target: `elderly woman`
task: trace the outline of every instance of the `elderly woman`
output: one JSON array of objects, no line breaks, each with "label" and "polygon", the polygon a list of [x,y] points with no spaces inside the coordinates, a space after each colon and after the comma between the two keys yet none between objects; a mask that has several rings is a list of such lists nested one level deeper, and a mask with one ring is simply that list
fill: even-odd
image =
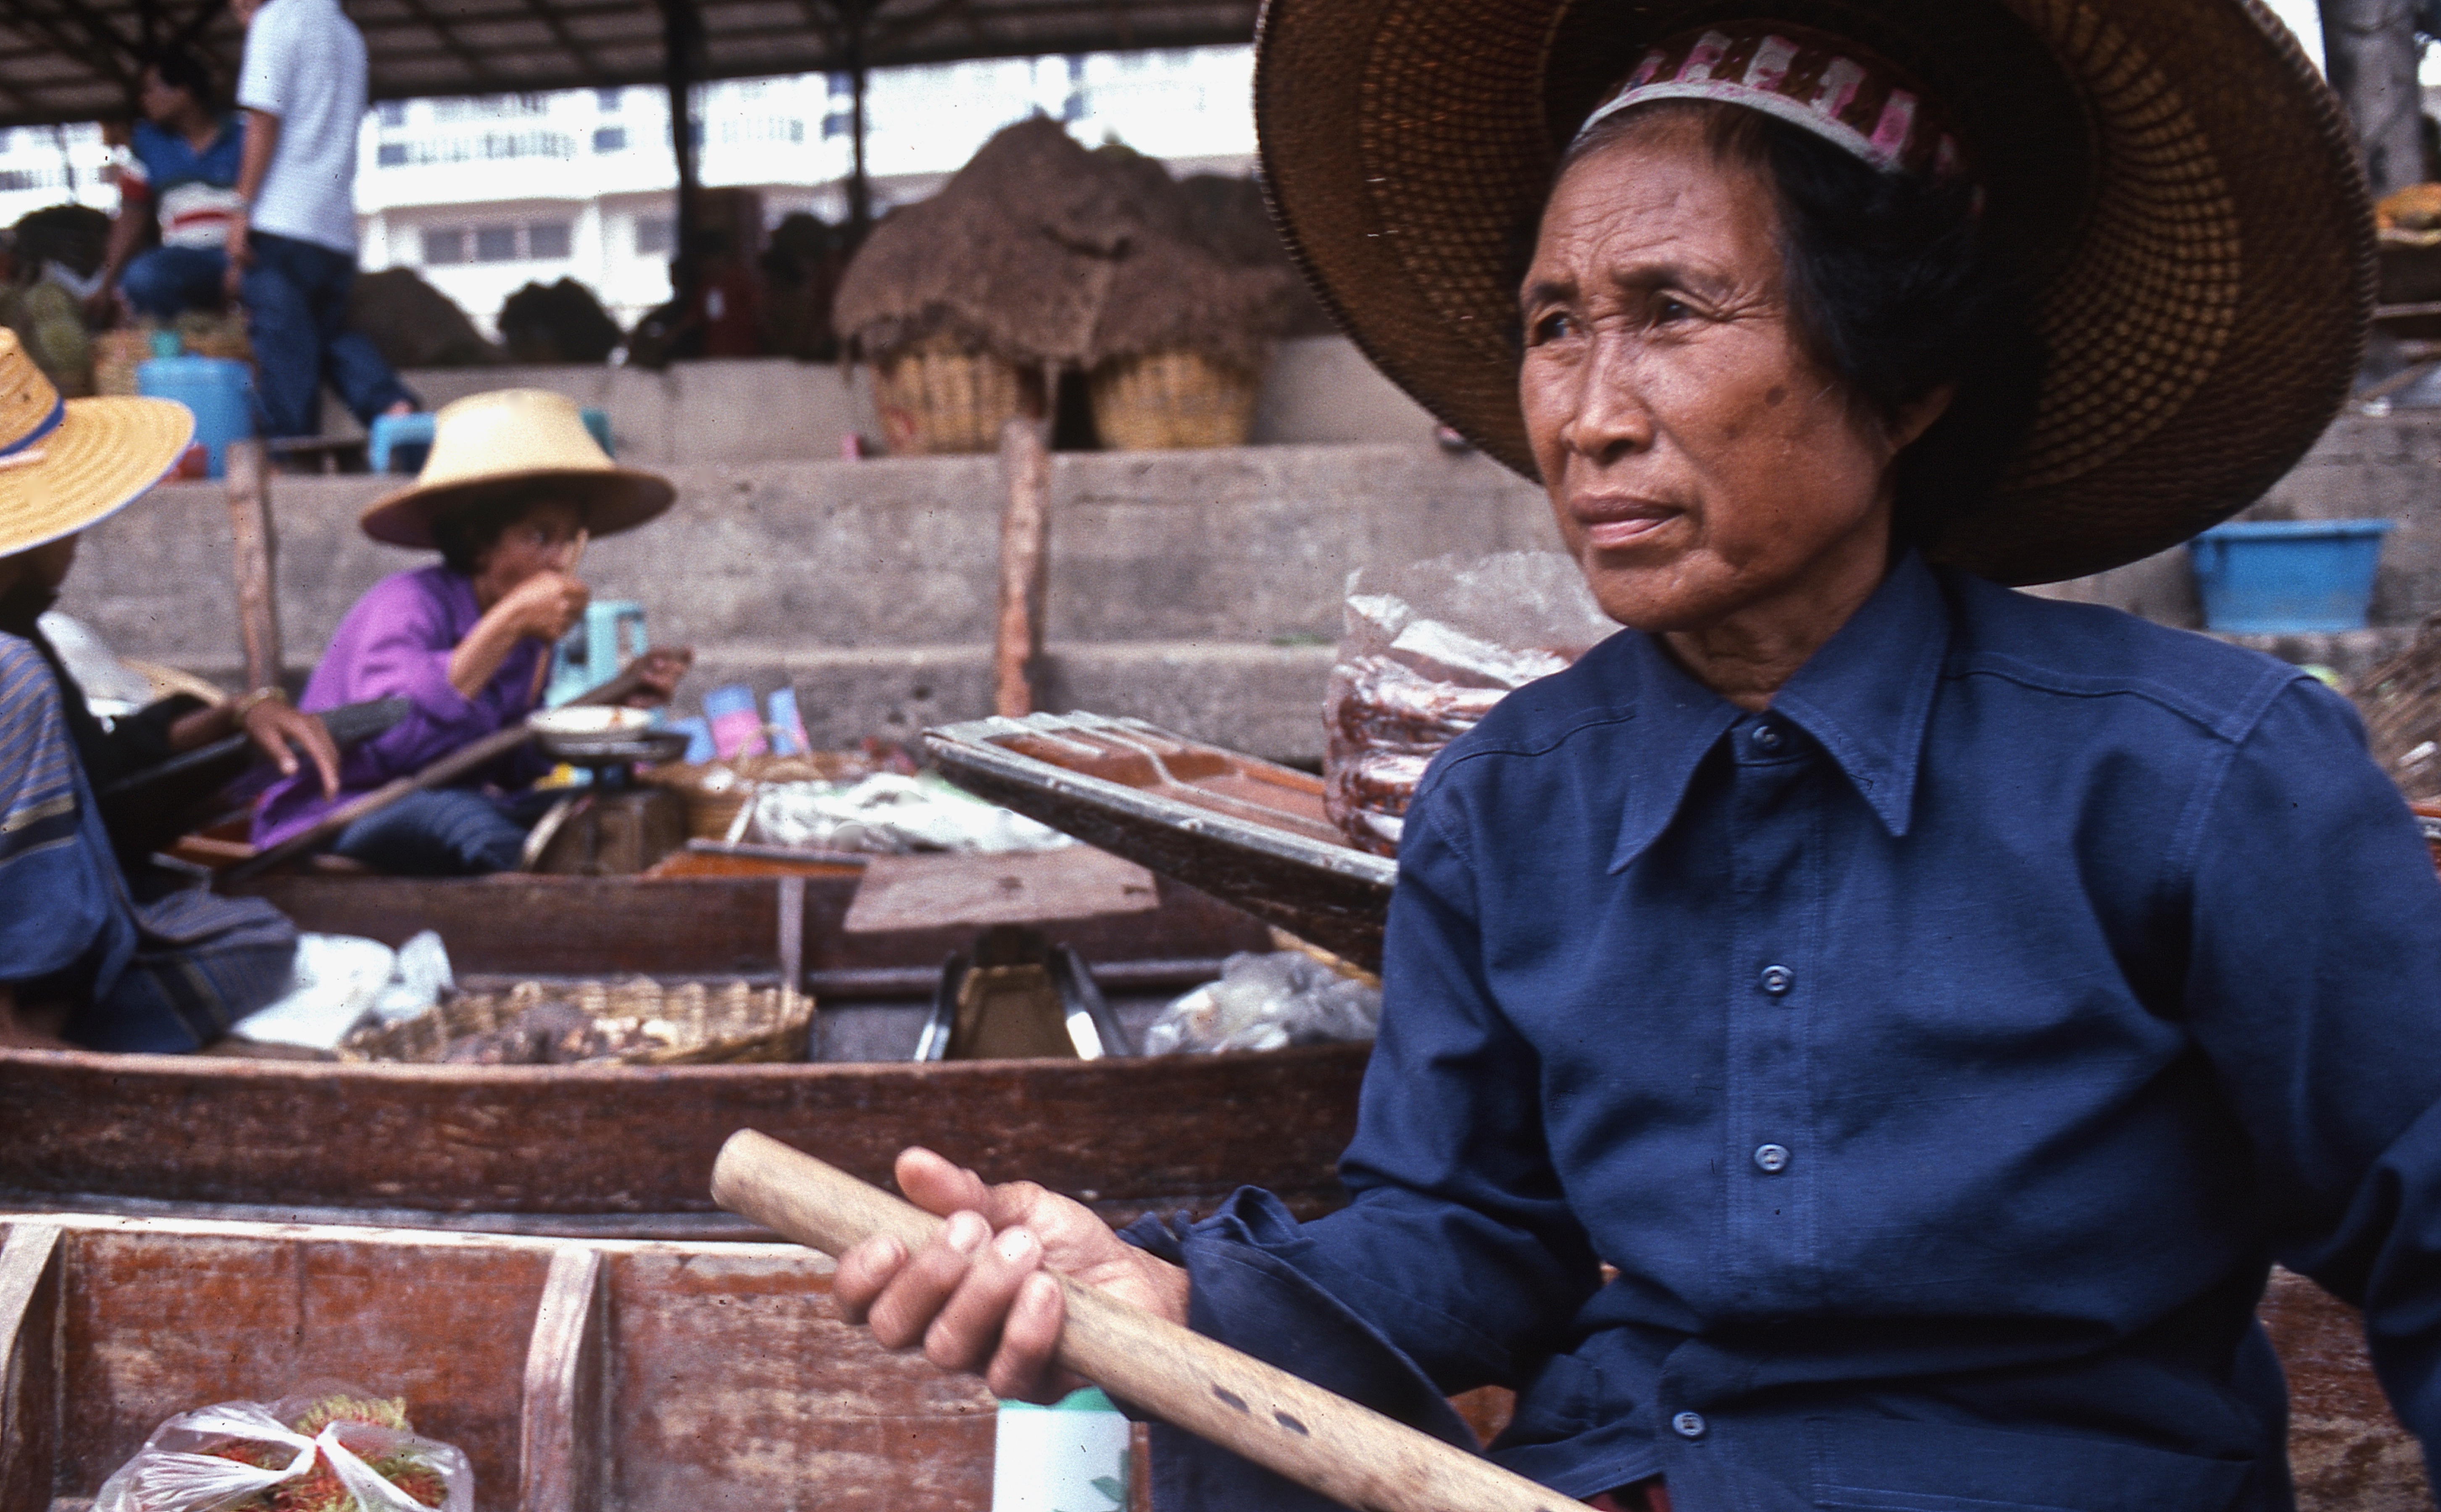
[{"label": "elderly woman", "polygon": [[[441,550],[442,562],[384,579],[343,618],[299,704],[309,711],[396,695],[411,706],[405,720],[346,754],[335,796],[291,779],[265,793],[253,820],[257,846],[275,845],[316,825],[333,809],[527,717],[539,706],[551,647],[584,614],[589,591],[572,573],[587,538],[636,528],[662,513],[675,495],[666,479],[616,467],[588,431],[573,402],[544,390],[505,390],[463,398],[439,412],[431,452],[414,486],[370,506],[360,525],[377,542]],[[381,871],[412,875],[470,875],[517,868],[528,833],[550,798],[525,791],[544,767],[531,752],[518,752],[474,773],[462,784],[414,792],[345,826],[332,843],[335,853]],[[685,653],[654,649],[640,660],[638,706],[667,701],[687,664]]]},{"label": "elderly woman", "polygon": [[[1068,1384],[1050,1365],[1061,1270],[1455,1438],[1442,1395],[1494,1382],[1519,1394],[1492,1457],[1561,1491],[1615,1507],[2226,1509],[2288,1505],[2283,1379],[2252,1309],[2275,1258],[2363,1307],[2377,1370],[2430,1454],[2441,1429],[2441,884],[2346,704],[2288,666],[2197,637],[1998,585],[2094,571],[2165,547],[2251,500],[2295,459],[2346,392],[2366,303],[2362,189],[2329,97],[2267,12],[2227,0],[2146,0],[2112,7],[1864,0],[1825,33],[1773,14],[1699,26],[1680,9],[1530,0],[1273,0],[1257,68],[1267,179],[1306,265],[1369,353],[1456,427],[1546,487],[1561,534],[1622,634],[1504,704],[1436,762],[1409,811],[1385,948],[1384,1011],[1337,1214],[1299,1225],[1268,1195],[1242,1191],[1205,1222],[1142,1222],[1121,1242],[1077,1205],[908,1153],[899,1183],[950,1223],[921,1253],[875,1241],[841,1257],[837,1294],[881,1339],[1038,1400]],[[1163,1505],[1287,1508],[1316,1501],[1219,1453],[1172,1447],[1155,1461]]]}]

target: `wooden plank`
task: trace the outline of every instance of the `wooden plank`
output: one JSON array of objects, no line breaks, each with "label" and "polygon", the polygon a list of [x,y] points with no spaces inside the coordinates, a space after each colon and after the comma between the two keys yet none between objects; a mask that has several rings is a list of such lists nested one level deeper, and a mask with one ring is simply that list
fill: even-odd
[{"label": "wooden plank", "polygon": [[1159,907],[1159,891],[1152,873],[1091,847],[1078,846],[1043,853],[949,856],[877,856],[868,868],[841,926],[847,935],[916,932],[950,926],[973,928],[1001,924],[1041,924],[1148,912]]},{"label": "wooden plank", "polygon": [[759,1512],[984,1512],[989,1505],[995,1402],[980,1383],[933,1369],[916,1353],[893,1354],[839,1319],[830,1298],[829,1262],[805,1251],[760,1246],[642,1247],[613,1255],[611,1318],[616,1360],[611,1426],[617,1479],[603,1505],[635,1509],[752,1507]]},{"label": "wooden plank", "polygon": [[61,1294],[64,1247],[62,1229],[54,1223],[20,1222],[9,1225],[5,1243],[0,1243],[0,1512],[46,1512],[55,1491],[55,1468],[60,1450],[62,1347]]},{"label": "wooden plank", "polygon": [[1000,454],[1007,495],[1001,530],[999,588],[993,657],[994,713],[1018,718],[1033,712],[1038,706],[1048,576],[1050,459],[1041,423],[1023,416],[1004,423]]},{"label": "wooden plank", "polygon": [[262,441],[252,440],[230,441],[225,452],[226,496],[233,539],[233,562],[247,685],[250,690],[280,686],[283,663],[275,585],[276,536],[270,508],[270,481]]},{"label": "wooden plank", "polygon": [[783,985],[792,992],[805,991],[805,936],[806,879],[802,875],[783,875],[777,882],[775,899],[777,917],[777,952],[779,972]]},{"label": "wooden plank", "polygon": [[66,1297],[61,1492],[88,1496],[170,1414],[224,1400],[272,1400],[333,1380],[403,1398],[417,1431],[461,1448],[476,1469],[479,1512],[511,1512],[515,1491],[521,1380],[527,1338],[548,1269],[551,1247],[535,1242],[247,1225],[165,1226],[84,1219],[65,1223],[80,1229]]},{"label": "wooden plank", "polygon": [[677,1068],[394,1067],[0,1051],[0,1190],[28,1201],[49,1193],[309,1207],[374,1207],[436,1211],[658,1215],[709,1211],[709,1173],[721,1141],[741,1125],[759,1127],[870,1180],[886,1180],[901,1147],[922,1142],[998,1180],[1028,1177],[1123,1215],[1146,1208],[1209,1207],[1239,1183],[1266,1186],[1310,1213],[1342,1202],[1335,1161],[1350,1137],[1367,1047],[1348,1044],[1244,1055],[887,1065],[786,1064]]},{"label": "wooden plank", "polygon": [[2370,1368],[2360,1314],[2308,1280],[2281,1269],[2274,1270],[2258,1312],[2279,1355],[2289,1388],[2289,1452],[2299,1512],[2430,1512],[2434,1503],[2417,1441],[2399,1426]]},{"label": "wooden plank", "polygon": [[521,1512],[592,1512],[599,1506],[606,1454],[605,1385],[607,1364],[607,1292],[603,1253],[586,1245],[567,1245],[554,1252],[534,1320],[523,1378],[518,1506]]}]

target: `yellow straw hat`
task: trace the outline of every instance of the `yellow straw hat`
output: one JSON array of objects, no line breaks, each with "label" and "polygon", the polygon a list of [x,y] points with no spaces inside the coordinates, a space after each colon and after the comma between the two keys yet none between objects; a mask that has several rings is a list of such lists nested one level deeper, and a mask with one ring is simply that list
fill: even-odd
[{"label": "yellow straw hat", "polygon": [[191,442],[195,420],[187,406],[169,400],[123,397],[63,400],[56,387],[23,350],[15,333],[0,327],[0,556],[10,555],[73,533],[117,512],[158,482]]},{"label": "yellow straw hat", "polygon": [[414,485],[369,506],[360,517],[360,528],[376,541],[408,548],[434,549],[433,520],[502,497],[520,495],[560,497],[582,507],[588,532],[597,537],[634,528],[664,512],[676,497],[674,486],[660,476],[618,467],[593,439],[575,402],[559,393],[535,389],[507,389],[468,396],[443,407],[436,414],[434,441]]}]

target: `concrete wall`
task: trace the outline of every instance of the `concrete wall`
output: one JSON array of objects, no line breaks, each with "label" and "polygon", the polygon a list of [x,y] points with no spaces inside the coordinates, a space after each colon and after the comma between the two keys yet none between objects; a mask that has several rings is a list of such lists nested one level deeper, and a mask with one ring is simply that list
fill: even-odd
[{"label": "concrete wall", "polygon": [[[662,372],[602,366],[505,367],[409,371],[405,378],[430,408],[471,393],[514,387],[545,387],[606,411],[621,459],[643,466],[838,459],[845,433],[879,438],[867,372],[781,358],[682,362]],[[1345,337],[1296,338],[1281,344],[1261,390],[1252,441],[1257,444],[1412,442],[1430,438],[1434,423],[1428,414],[1378,373]],[[360,427],[326,398],[323,425],[332,434],[356,434]]]},{"label": "concrete wall", "polygon": [[[1271,446],[1201,452],[1062,455],[1055,459],[1046,693],[1052,707],[1132,714],[1266,755],[1313,761],[1321,750],[1320,700],[1347,571],[1448,552],[1557,548],[1540,491],[1481,459],[1424,445]],[[681,697],[690,708],[706,687],[742,678],[761,692],[793,683],[816,740],[838,745],[988,712],[988,662],[1003,484],[996,458],[671,466],[681,495],[672,513],[642,531],[594,543],[583,570],[598,596],[642,602],[656,639],[696,646],[699,669]],[[170,485],[87,534],[62,606],[96,626],[121,654],[185,666],[234,686],[239,665],[226,504],[216,485]],[[355,514],[397,479],[298,477],[275,480],[280,602],[290,670],[301,678],[353,600],[381,576],[429,559],[369,542],[354,527]]]},{"label": "concrete wall", "polygon": [[[2237,519],[2254,520],[2389,518],[2396,523],[2385,541],[2366,630],[2335,635],[2233,638],[2295,661],[2323,663],[2350,678],[2403,648],[2421,618],[2441,608],[2441,410],[2400,410],[2385,416],[2342,415],[2293,470]],[[2050,596],[2103,603],[2181,627],[2199,628],[2203,619],[2185,546],[2102,574],[2033,590]]]}]

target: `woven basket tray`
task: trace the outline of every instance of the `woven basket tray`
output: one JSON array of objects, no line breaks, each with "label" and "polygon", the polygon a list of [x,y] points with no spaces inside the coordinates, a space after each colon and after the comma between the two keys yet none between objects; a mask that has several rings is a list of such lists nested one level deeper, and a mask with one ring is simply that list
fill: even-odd
[{"label": "woven basket tray", "polygon": [[1255,377],[1189,351],[1167,351],[1107,362],[1093,372],[1090,387],[1094,424],[1105,446],[1119,450],[1174,449],[1243,445],[1252,434],[1258,387]]},{"label": "woven basket tray", "polygon": [[670,986],[641,977],[624,981],[567,983],[519,982],[505,993],[465,993],[417,1017],[392,1025],[367,1028],[351,1035],[338,1049],[342,1061],[437,1063],[454,1040],[513,1027],[527,1011],[552,999],[572,1005],[595,1020],[621,1020],[662,1026],[650,1031],[651,1043],[585,1063],[659,1065],[789,1062],[806,1058],[814,1009],[813,999],[776,988],[755,989],[739,981],[710,986],[697,981]]},{"label": "woven basket tray", "polygon": [[937,343],[925,343],[886,358],[874,370],[874,399],[887,450],[894,455],[937,455],[991,452],[999,446],[1003,423],[1021,413],[1025,398],[1023,377],[1016,366],[995,356],[967,353]]}]

